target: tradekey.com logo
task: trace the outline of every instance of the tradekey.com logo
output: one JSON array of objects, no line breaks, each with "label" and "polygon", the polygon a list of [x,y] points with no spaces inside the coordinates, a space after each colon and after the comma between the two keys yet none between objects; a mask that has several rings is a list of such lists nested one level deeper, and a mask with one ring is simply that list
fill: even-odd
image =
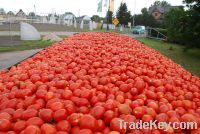
[{"label": "tradekey.com logo", "polygon": [[155,129],[157,129],[167,131],[172,127],[174,130],[179,129],[197,129],[198,124],[196,123],[198,122],[167,122],[169,123],[165,122],[157,122],[157,120],[152,121],[151,119],[149,122],[144,122],[141,120],[138,122],[127,122],[121,119],[119,121],[120,125],[120,129],[126,129],[128,128],[132,130],[135,129],[152,129],[150,130]]}]

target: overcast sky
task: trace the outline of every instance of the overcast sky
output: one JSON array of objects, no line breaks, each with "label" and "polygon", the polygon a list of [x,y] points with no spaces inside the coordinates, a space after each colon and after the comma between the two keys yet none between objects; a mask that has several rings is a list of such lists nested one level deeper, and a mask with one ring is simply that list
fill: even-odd
[{"label": "overcast sky", "polygon": [[[17,12],[19,9],[23,9],[23,11],[27,13],[30,12],[34,11],[34,4],[35,6],[36,12],[45,14],[55,12],[58,14],[62,14],[65,12],[73,12],[77,17],[79,13],[80,10],[80,15],[87,15],[91,16],[95,14],[102,16],[106,16],[105,15],[106,8],[103,8],[104,13],[97,13],[97,5],[100,0],[0,0],[0,8],[4,8],[7,11],[13,11]],[[122,1],[127,3],[128,7],[132,14],[134,14],[134,5],[136,1],[135,12],[136,14],[140,13],[141,9],[144,7],[148,7],[156,0],[115,0],[115,11],[117,10],[119,6]],[[172,4],[170,5],[182,5],[182,0],[165,0],[170,3]],[[104,1],[106,0],[102,0]]]}]

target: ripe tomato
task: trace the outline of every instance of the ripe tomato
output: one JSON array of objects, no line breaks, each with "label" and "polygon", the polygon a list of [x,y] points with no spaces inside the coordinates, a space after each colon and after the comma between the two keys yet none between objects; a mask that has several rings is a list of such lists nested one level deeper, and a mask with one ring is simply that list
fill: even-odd
[{"label": "ripe tomato", "polygon": [[103,118],[105,123],[108,124],[109,124],[111,120],[115,117],[115,113],[113,111],[109,110],[104,113],[104,118]]},{"label": "ripe tomato", "polygon": [[24,132],[24,134],[42,134],[42,132],[41,132],[39,127],[34,125],[29,125],[31,126],[27,126]]},{"label": "ripe tomato", "polygon": [[59,121],[64,120],[67,118],[67,111],[64,109],[60,109],[56,111],[55,111],[53,116],[55,121]]},{"label": "ripe tomato", "polygon": [[43,124],[43,120],[41,118],[37,117],[31,117],[33,118],[29,118],[26,122],[27,126],[31,125],[35,125],[39,127]]},{"label": "ripe tomato", "polygon": [[22,118],[25,120],[30,119],[28,118],[36,117],[38,115],[38,111],[34,109],[29,109],[25,110],[22,114]]},{"label": "ripe tomato", "polygon": [[83,115],[80,120],[80,128],[88,129],[95,130],[97,125],[97,120],[92,116],[88,114],[84,115]]},{"label": "ripe tomato", "polygon": [[0,131],[7,131],[11,129],[11,122],[7,119],[0,119]]},{"label": "ripe tomato", "polygon": [[53,125],[46,123],[42,125],[41,128],[41,134],[55,134],[56,133],[56,129]]},{"label": "ripe tomato", "polygon": [[91,115],[95,117],[97,119],[98,119],[102,118],[105,112],[105,108],[101,106],[96,106],[92,108],[91,111]]},{"label": "ripe tomato", "polygon": [[18,121],[14,124],[12,129],[16,132],[19,133],[26,128],[26,121],[21,120],[19,121]]},{"label": "ripe tomato", "polygon": [[61,131],[70,132],[71,127],[70,123],[66,120],[61,120],[63,121],[59,121],[56,125],[57,130]]},{"label": "ripe tomato", "polygon": [[49,122],[53,120],[53,111],[50,109],[42,109],[39,113],[40,118],[44,121],[47,122]]}]

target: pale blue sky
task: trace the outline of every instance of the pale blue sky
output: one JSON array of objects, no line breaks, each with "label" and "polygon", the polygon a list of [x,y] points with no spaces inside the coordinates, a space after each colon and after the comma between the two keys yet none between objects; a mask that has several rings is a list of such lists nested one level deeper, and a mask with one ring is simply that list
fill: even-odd
[{"label": "pale blue sky", "polygon": [[[28,12],[34,11],[34,5],[36,5],[36,12],[45,14],[55,12],[59,14],[61,14],[65,12],[72,12],[77,16],[80,9],[80,15],[87,15],[91,16],[95,14],[102,15],[100,16],[105,16],[105,14],[106,8],[103,8],[104,13],[97,13],[97,3],[101,0],[0,0],[0,8],[3,8],[7,11],[13,11],[17,12],[19,9],[23,9],[23,11],[27,13]],[[156,0],[115,0],[115,11],[117,10],[121,2],[123,1],[127,3],[128,7],[132,14],[134,13],[134,4],[136,1],[136,5],[135,12],[136,14],[140,13],[141,9],[144,7],[148,7]],[[165,0],[167,1],[173,5],[182,5],[182,0]],[[102,0],[104,1],[106,0]]]}]

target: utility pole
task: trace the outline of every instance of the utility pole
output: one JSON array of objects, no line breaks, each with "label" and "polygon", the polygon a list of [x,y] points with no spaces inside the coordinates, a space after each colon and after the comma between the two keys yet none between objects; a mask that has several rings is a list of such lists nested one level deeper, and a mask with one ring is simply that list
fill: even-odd
[{"label": "utility pole", "polygon": [[110,0],[109,1],[107,13],[107,30],[109,30],[109,16],[110,4]]},{"label": "utility pole", "polygon": [[134,0],[134,9],[133,22],[133,26],[134,28],[135,20],[135,12],[136,4],[136,0]]}]

